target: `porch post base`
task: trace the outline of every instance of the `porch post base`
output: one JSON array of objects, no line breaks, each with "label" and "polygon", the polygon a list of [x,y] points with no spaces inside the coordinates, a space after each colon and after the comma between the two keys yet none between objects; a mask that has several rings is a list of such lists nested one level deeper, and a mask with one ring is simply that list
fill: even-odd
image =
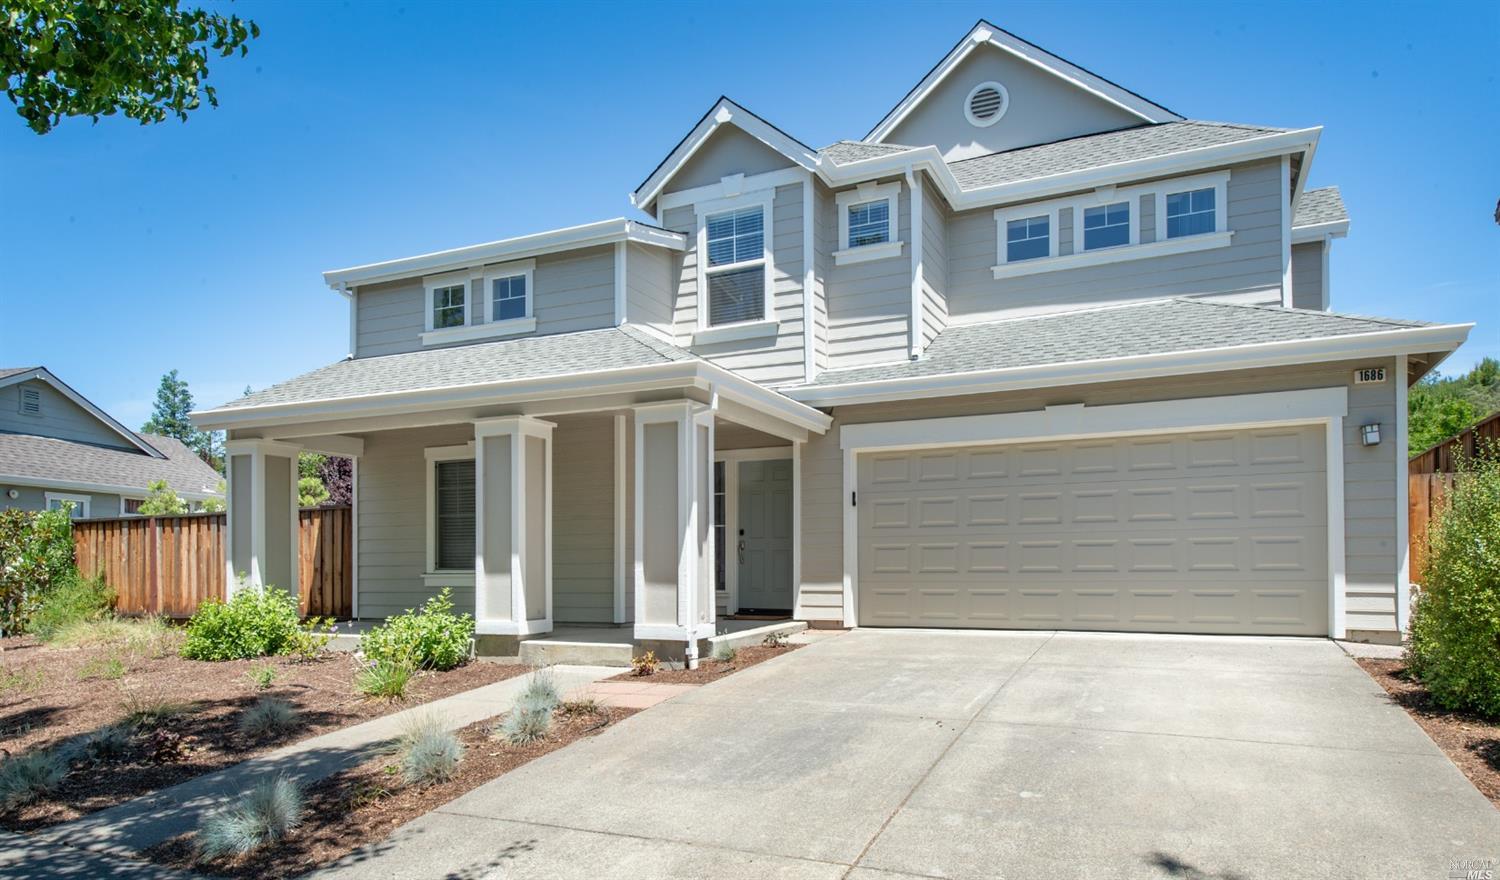
[{"label": "porch post base", "polygon": [[[685,638],[672,640],[646,639],[638,640],[633,656],[639,657],[647,651],[653,652],[657,660],[665,663],[682,664],[687,663]],[[704,637],[697,641],[697,659],[704,659],[709,657],[711,649],[708,639]]]}]

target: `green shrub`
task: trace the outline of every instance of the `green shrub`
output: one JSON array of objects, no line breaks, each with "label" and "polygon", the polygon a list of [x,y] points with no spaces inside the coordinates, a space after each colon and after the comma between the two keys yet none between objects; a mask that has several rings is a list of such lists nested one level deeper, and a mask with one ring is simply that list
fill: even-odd
[{"label": "green shrub", "polygon": [[251,658],[288,653],[295,647],[301,630],[296,599],[283,590],[272,586],[259,588],[241,583],[227,603],[213,600],[202,603],[187,624],[185,641],[180,654],[189,659],[216,661]]},{"label": "green shrub", "polygon": [[258,690],[268,690],[279,677],[279,671],[273,666],[267,663],[254,666],[245,675]]},{"label": "green shrub", "polygon": [[385,624],[372,628],[361,637],[360,650],[370,661],[393,660],[408,661],[418,668],[444,670],[456,667],[468,659],[474,631],[474,621],[470,614],[454,614],[450,590],[444,587],[438,595],[428,600],[419,612],[409,609],[403,614],[387,618]]},{"label": "green shrub", "polygon": [[354,683],[357,690],[366,696],[393,699],[403,699],[414,672],[413,668],[408,664],[399,660],[377,660],[367,664],[356,673]]},{"label": "green shrub", "polygon": [[115,592],[100,579],[88,579],[75,574],[64,578],[41,596],[31,616],[29,631],[45,641],[52,641],[61,632],[78,623],[103,619],[111,612],[115,599]]},{"label": "green shrub", "polygon": [[292,704],[284,700],[268,697],[262,697],[251,707],[242,713],[237,724],[240,733],[249,739],[255,740],[270,735],[278,735],[296,728],[300,723],[297,711]]},{"label": "green shrub", "polygon": [[1428,532],[1428,551],[1422,571],[1423,587],[1413,609],[1407,665],[1439,704],[1447,708],[1471,711],[1500,718],[1500,448],[1491,447],[1485,459],[1463,462]]},{"label": "green shrub", "polygon": [[71,518],[66,510],[33,512],[5,509],[0,511],[0,634],[14,634],[26,631],[37,605],[52,589],[75,575]]},{"label": "green shrub", "polygon": [[44,749],[7,759],[0,763],[0,812],[7,812],[32,801],[60,785],[70,770],[68,756],[61,749]]},{"label": "green shrub", "polygon": [[713,651],[711,659],[732,665],[737,658],[738,653],[736,648],[726,645],[716,645]]},{"label": "green shrub", "polygon": [[281,777],[258,784],[232,808],[207,816],[199,827],[197,841],[200,854],[205,859],[243,855],[281,838],[300,823],[304,806],[304,795],[296,784]]}]

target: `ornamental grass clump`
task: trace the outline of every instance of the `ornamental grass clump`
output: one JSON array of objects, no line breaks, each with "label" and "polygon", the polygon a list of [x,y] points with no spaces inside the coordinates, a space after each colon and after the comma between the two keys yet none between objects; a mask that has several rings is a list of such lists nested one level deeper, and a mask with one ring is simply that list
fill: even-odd
[{"label": "ornamental grass clump", "polygon": [[394,700],[404,699],[408,687],[415,671],[411,665],[400,660],[382,659],[367,663],[355,675],[354,682],[356,689],[365,696]]},{"label": "ornamental grass clump", "polygon": [[0,812],[8,812],[33,801],[42,795],[57,788],[64,780],[70,769],[69,756],[59,749],[43,749],[0,761]]},{"label": "ornamental grass clump", "polygon": [[1479,458],[1462,460],[1427,534],[1428,550],[1421,572],[1423,586],[1412,610],[1411,637],[1406,653],[1407,667],[1442,707],[1468,711],[1491,717],[1500,717],[1500,444],[1491,443],[1481,450]]},{"label": "ornamental grass clump", "polygon": [[253,705],[242,713],[237,724],[239,732],[248,739],[255,740],[268,736],[282,734],[299,726],[300,722],[296,708],[290,703],[284,700],[270,697],[262,697]]},{"label": "ornamental grass clump", "polygon": [[209,816],[200,825],[197,836],[198,852],[205,859],[245,855],[282,838],[301,822],[305,799],[301,790],[296,784],[282,776],[259,784],[230,808]]},{"label": "ornamental grass clump", "polygon": [[464,748],[455,733],[449,731],[440,719],[432,715],[425,715],[413,721],[398,741],[396,749],[402,778],[409,785],[427,786],[444,782],[453,777],[464,755]]}]

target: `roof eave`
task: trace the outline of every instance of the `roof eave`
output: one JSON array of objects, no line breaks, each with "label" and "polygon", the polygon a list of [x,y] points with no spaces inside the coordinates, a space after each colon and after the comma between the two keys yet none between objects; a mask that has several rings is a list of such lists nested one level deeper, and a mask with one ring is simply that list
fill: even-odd
[{"label": "roof eave", "polygon": [[684,235],[621,217],[602,221],[405,258],[327,271],[322,274],[326,284],[337,289],[457,270],[493,262],[513,260],[625,241],[629,241],[681,251],[687,247]]},{"label": "roof eave", "polygon": [[1292,243],[1296,244],[1321,241],[1328,237],[1345,237],[1349,229],[1349,219],[1344,219],[1292,227]]},{"label": "roof eave", "polygon": [[783,420],[818,433],[825,432],[832,421],[818,410],[707,362],[693,360],[485,383],[256,406],[224,407],[190,413],[195,424],[202,430],[249,429],[352,418],[377,418],[445,408],[504,405],[588,394],[602,394],[647,391],[690,385],[702,387],[718,386],[722,392],[767,410]]},{"label": "roof eave", "polygon": [[919,397],[950,396],[1139,379],[1183,374],[1288,365],[1425,352],[1450,352],[1464,343],[1473,323],[1395,329],[1388,331],[1144,355],[1122,358],[1106,358],[991,370],[786,389],[786,396],[818,407],[896,401]]}]

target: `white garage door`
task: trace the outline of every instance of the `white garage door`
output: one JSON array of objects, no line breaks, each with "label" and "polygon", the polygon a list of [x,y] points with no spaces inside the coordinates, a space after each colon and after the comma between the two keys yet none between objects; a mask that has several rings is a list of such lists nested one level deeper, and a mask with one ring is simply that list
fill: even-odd
[{"label": "white garage door", "polygon": [[1327,632],[1327,533],[1324,428],[1288,426],[1253,430],[866,454],[858,462],[858,618],[861,625],[1076,629],[1208,633],[1323,634]]}]

